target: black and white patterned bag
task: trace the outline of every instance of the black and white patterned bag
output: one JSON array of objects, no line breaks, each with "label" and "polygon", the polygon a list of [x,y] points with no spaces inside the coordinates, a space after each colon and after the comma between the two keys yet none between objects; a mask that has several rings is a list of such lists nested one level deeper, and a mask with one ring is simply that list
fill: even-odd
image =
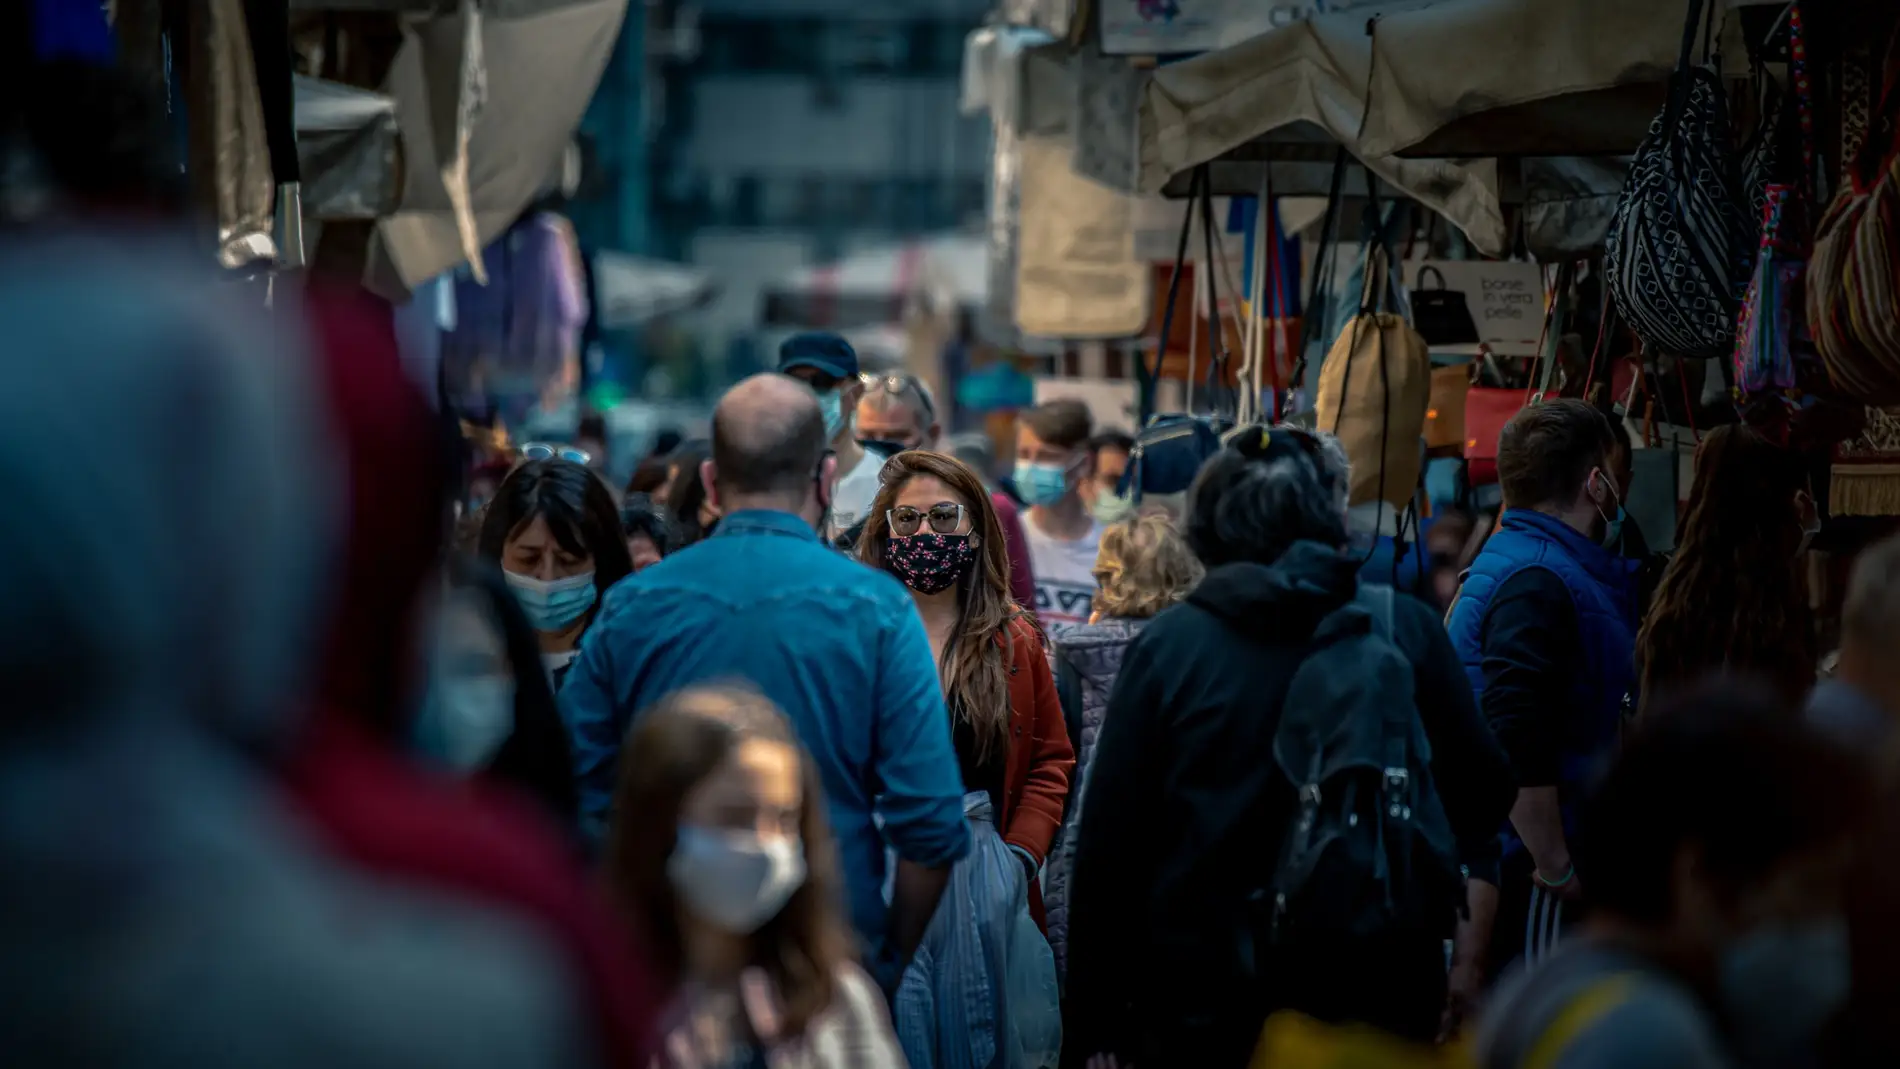
[{"label": "black and white patterned bag", "polygon": [[1669,101],[1633,159],[1606,243],[1606,280],[1617,311],[1651,349],[1684,357],[1720,359],[1730,354],[1755,242],[1741,168],[1732,144],[1725,89],[1711,64],[1691,64],[1691,54],[1707,8],[1712,40],[1715,0],[1690,0],[1679,66],[1671,76]]}]

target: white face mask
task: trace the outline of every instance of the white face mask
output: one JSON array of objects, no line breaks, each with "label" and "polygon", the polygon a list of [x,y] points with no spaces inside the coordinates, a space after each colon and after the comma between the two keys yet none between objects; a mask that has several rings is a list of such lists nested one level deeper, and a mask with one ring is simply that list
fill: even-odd
[{"label": "white face mask", "polygon": [[687,825],[679,829],[677,843],[667,865],[668,875],[686,908],[701,918],[734,933],[751,934],[775,917],[807,878],[802,843],[798,838],[764,838],[752,832],[708,829]]}]

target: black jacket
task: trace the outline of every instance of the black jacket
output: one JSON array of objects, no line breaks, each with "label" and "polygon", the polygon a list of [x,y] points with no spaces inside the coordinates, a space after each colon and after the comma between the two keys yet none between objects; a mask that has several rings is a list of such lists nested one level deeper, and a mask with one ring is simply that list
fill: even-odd
[{"label": "black jacket", "polygon": [[[1078,829],[1070,936],[1068,1049],[1085,1056],[1108,1049],[1139,1060],[1153,1050],[1128,1028],[1135,1025],[1166,1045],[1197,1029],[1225,1032],[1204,1048],[1215,1059],[1250,1044],[1278,996],[1244,989],[1238,934],[1247,930],[1246,897],[1267,884],[1295,796],[1270,754],[1282,701],[1318,621],[1356,595],[1356,561],[1318,543],[1299,543],[1272,566],[1239,563],[1214,569],[1185,603],[1157,616],[1132,644],[1112,696],[1091,772],[1087,814]],[[1415,664],[1417,704],[1432,748],[1433,777],[1462,848],[1481,854],[1494,842],[1516,793],[1506,758],[1481,716],[1457,657],[1434,610],[1411,598],[1395,598],[1394,640]],[[1407,952],[1347,980],[1361,994],[1383,976],[1405,1005],[1401,1019],[1329,1004],[1324,994],[1299,1007],[1319,1015],[1352,1017],[1414,1032],[1436,1022],[1445,967],[1435,936],[1408,943]]]}]

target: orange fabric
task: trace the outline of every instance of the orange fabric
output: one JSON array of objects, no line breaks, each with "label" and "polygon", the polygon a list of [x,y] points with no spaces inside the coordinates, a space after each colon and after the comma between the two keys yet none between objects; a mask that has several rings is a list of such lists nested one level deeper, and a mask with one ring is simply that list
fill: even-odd
[{"label": "orange fabric", "polygon": [[[1005,842],[1029,852],[1040,864],[1045,860],[1064,815],[1075,759],[1040,629],[1026,613],[1010,621],[1006,638],[1010,656],[1010,735],[1005,774],[1005,796],[999,825]],[[1045,923],[1039,881],[1030,881],[1030,908],[1039,926]]]}]

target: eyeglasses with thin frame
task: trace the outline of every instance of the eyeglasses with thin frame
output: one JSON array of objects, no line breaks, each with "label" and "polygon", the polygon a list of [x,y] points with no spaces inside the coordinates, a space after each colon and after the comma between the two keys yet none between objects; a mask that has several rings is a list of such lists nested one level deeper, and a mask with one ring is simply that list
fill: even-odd
[{"label": "eyeglasses with thin frame", "polygon": [[892,535],[898,537],[909,537],[918,533],[927,522],[930,531],[939,534],[955,534],[961,532],[966,514],[966,509],[962,504],[954,502],[940,502],[923,511],[912,506],[897,506],[887,510],[886,516]]},{"label": "eyeglasses with thin frame", "polygon": [[585,466],[591,463],[592,457],[590,453],[572,446],[545,442],[530,442],[522,445],[518,451],[522,458],[529,461],[537,461],[558,458],[571,461]]},{"label": "eyeglasses with thin frame", "polygon": [[899,373],[880,375],[865,373],[859,377],[868,392],[882,391],[901,398],[907,392],[915,394],[928,419],[935,419],[934,404],[919,378],[915,375]]}]

